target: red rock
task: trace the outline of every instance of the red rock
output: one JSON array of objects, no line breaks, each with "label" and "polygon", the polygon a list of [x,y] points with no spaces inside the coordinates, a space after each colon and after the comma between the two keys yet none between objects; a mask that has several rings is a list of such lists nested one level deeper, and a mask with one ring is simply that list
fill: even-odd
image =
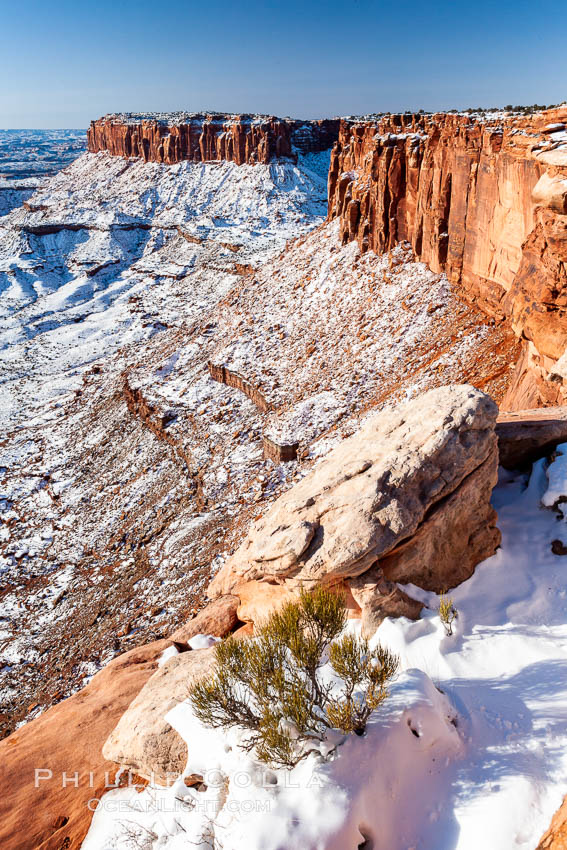
[{"label": "red rock", "polygon": [[[157,667],[157,659],[169,642],[161,640],[121,655],[100,671],[84,689],[51,708],[0,742],[0,761],[3,777],[3,793],[0,797],[0,847],[4,850],[73,850],[80,847],[90,825],[92,814],[89,801],[99,799],[105,791],[105,784],[114,782],[116,766],[102,757],[102,746],[128,706]],[[36,770],[46,771],[39,774],[36,787]]]},{"label": "red rock", "polygon": [[304,153],[329,149],[337,138],[339,125],[338,119],[304,122],[267,116],[212,114],[187,114],[156,116],[110,115],[91,122],[87,135],[88,151],[95,152],[106,151],[111,154],[126,157],[140,157],[145,160],[172,164],[185,160],[197,162],[225,160],[241,164],[267,163],[275,157],[295,158],[295,147]]},{"label": "red rock", "polygon": [[549,828],[535,850],[567,850],[567,797],[561,806],[554,816]]},{"label": "red rock", "polygon": [[559,404],[567,395],[567,381],[549,385],[550,372],[567,347],[567,158],[562,150],[542,148],[547,143],[542,131],[555,120],[564,120],[567,110],[563,108],[527,118],[511,118],[482,124],[465,115],[389,115],[377,121],[352,125],[344,120],[332,153],[329,175],[329,218],[339,218],[342,241],[356,240],[362,250],[386,251],[400,241],[410,241],[417,258],[427,263],[433,271],[444,271],[467,299],[498,320],[509,320],[516,335],[527,342],[504,404],[509,409]]},{"label": "red rock", "polygon": [[192,619],[175,631],[171,636],[171,641],[186,642],[198,634],[208,634],[218,637],[224,637],[235,629],[239,624],[237,613],[240,601],[238,596],[226,595],[218,598],[211,602]]}]

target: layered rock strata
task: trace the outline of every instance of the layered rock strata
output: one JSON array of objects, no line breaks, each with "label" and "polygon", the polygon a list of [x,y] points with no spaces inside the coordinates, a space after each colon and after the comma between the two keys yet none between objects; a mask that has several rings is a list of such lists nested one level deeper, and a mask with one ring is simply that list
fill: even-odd
[{"label": "layered rock strata", "polygon": [[494,426],[498,408],[489,397],[465,384],[433,390],[408,403],[384,411],[369,419],[354,436],[338,446],[299,483],[278,499],[267,513],[253,524],[245,540],[208,587],[211,598],[232,592],[243,600],[237,616],[242,620],[255,619],[255,613],[280,603],[303,586],[334,585],[349,592],[362,611],[365,633],[372,633],[380,619],[389,614],[417,615],[419,610],[393,582],[410,582],[436,592],[455,586],[471,575],[476,565],[494,552],[501,539],[489,498],[496,479],[498,456]]},{"label": "layered rock strata", "polygon": [[517,335],[524,341],[524,350],[504,406],[510,408],[557,404],[563,396],[563,367],[553,370],[567,348],[567,143],[567,107],[525,118],[503,117],[482,122],[465,115],[388,115],[376,121],[354,124],[343,122],[331,158],[329,177],[329,218],[340,218],[342,242],[356,240],[362,250],[384,251],[401,241],[410,241],[415,255],[435,271],[444,271],[468,298],[497,320],[508,319]]},{"label": "layered rock strata", "polygon": [[172,164],[185,160],[196,162],[224,160],[240,164],[268,163],[271,159],[283,157],[296,158],[296,151],[311,153],[329,149],[338,137],[339,119],[304,122],[270,116],[241,114],[187,113],[159,114],[148,113],[143,115],[125,114],[109,115],[91,122],[88,132],[88,150],[95,153],[105,151],[113,155],[125,157],[140,157],[144,160]]}]

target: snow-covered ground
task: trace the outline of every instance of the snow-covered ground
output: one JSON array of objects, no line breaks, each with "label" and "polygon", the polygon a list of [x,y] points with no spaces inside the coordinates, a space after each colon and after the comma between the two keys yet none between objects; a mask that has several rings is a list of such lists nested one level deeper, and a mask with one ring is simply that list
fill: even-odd
[{"label": "snow-covered ground", "polygon": [[[325,152],[263,166],[182,163],[170,166],[86,153],[0,223],[0,419],[2,427],[0,514],[0,595],[4,619],[0,621],[0,699],[6,715],[19,722],[76,689],[115,654],[171,632],[201,605],[209,577],[246,532],[249,522],[376,407],[441,384],[469,380],[500,397],[514,353],[513,335],[461,301],[444,276],[432,274],[403,248],[381,257],[339,243],[337,223],[322,223],[326,209]],[[228,362],[265,393],[273,408],[265,414],[238,390],[212,380],[207,362]],[[279,439],[301,439],[301,460],[277,465],[262,456],[264,434]]]},{"label": "snow-covered ground", "polygon": [[[217,267],[214,282],[192,305],[201,310],[217,301],[234,277],[234,264],[256,265],[282,251],[287,240],[306,232],[326,214],[326,182],[314,172],[304,171],[285,161],[249,167],[226,162],[199,164],[185,162],[172,166],[125,160],[105,154],[84,154],[28,200],[28,209],[20,208],[0,221],[0,420],[12,424],[30,418],[30,404],[44,403],[79,385],[84,367],[127,343],[147,339],[155,330],[154,322],[133,319],[131,301],[152,288],[159,304],[162,286],[188,277],[204,264]],[[180,311],[165,303],[159,311],[161,322],[178,318]]]},{"label": "snow-covered ground", "polygon": [[329,759],[314,754],[291,771],[266,769],[238,749],[238,735],[202,728],[186,703],[175,707],[166,717],[187,741],[189,753],[186,774],[201,773],[208,790],[188,789],[180,778],[170,789],[150,787],[139,794],[132,787],[110,791],[103,797],[82,850],[130,850],[142,846],[150,850],[214,850],[286,850],[291,847],[313,850],[355,850],[360,847],[388,850],[533,850],[567,790],[567,607],[564,557],[551,553],[552,540],[567,542],[567,530],[559,510],[542,506],[567,494],[562,456],[547,471],[544,459],[535,464],[531,476],[503,472],[493,497],[503,535],[502,548],[451,594],[459,613],[454,634],[448,638],[437,613],[438,597],[410,587],[429,607],[418,622],[386,619],[373,637],[401,655],[402,670],[389,699],[372,718],[364,737],[351,736],[338,745]]},{"label": "snow-covered ground", "polygon": [[[123,595],[126,586],[156,635],[177,618],[168,605],[191,610],[202,592],[201,569],[211,569],[203,545],[189,559],[179,551],[188,537],[204,534],[210,517],[196,508],[194,475],[200,468],[161,443],[128,411],[123,393],[124,370],[145,364],[159,385],[182,352],[187,366],[186,389],[206,371],[209,315],[244,272],[283,251],[287,241],[318,225],[326,211],[326,180],[288,161],[254,166],[225,163],[164,165],[125,160],[104,154],[85,154],[36,192],[23,207],[0,219],[0,400],[2,489],[0,493],[0,590],[3,618],[0,622],[0,701],[7,716],[30,704],[45,704],[44,686],[59,699],[69,693],[56,658],[65,655],[67,676],[81,682],[117,651],[122,639],[140,641]],[[121,588],[102,661],[97,647],[100,619],[88,612],[99,608],[106,622],[114,588]],[[146,546],[153,536],[160,562],[164,556],[175,575],[162,576]],[[207,379],[208,393],[215,386],[216,412],[230,393]],[[105,569],[87,540],[93,534],[103,542]],[[218,548],[219,531],[207,535],[207,545]],[[211,424],[198,438],[206,453]],[[249,409],[239,404],[239,419],[249,419]],[[118,582],[106,571],[120,565]],[[125,520],[132,530],[114,535]],[[191,435],[195,425],[186,421],[181,425]],[[239,462],[243,468],[249,459],[247,451]],[[81,528],[81,515],[92,530]],[[202,403],[196,396],[194,414]]]},{"label": "snow-covered ground", "polygon": [[46,182],[46,178],[67,166],[86,149],[86,132],[82,130],[63,129],[59,130],[24,130],[0,130],[0,217],[6,215],[13,209],[20,206],[42,185]]}]

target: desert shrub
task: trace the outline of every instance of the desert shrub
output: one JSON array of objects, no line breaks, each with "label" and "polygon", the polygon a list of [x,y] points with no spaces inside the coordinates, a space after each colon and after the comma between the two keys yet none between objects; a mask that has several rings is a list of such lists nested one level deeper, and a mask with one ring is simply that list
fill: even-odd
[{"label": "desert shrub", "polygon": [[[267,619],[254,640],[238,641],[231,637],[215,646],[216,664],[212,677],[196,682],[189,692],[195,714],[204,724],[214,727],[239,727],[247,731],[240,746],[249,751],[255,748],[259,759],[275,766],[293,767],[323,740],[330,729],[362,734],[369,716],[388,696],[387,686],[399,667],[399,658],[380,645],[370,651],[367,641],[348,634],[340,636],[346,622],[345,601],[328,590],[319,588],[310,593],[302,591],[298,601],[289,602]],[[340,684],[324,681],[319,670],[328,660],[340,680]]]},{"label": "desert shrub", "polygon": [[440,597],[439,608],[439,615],[445,629],[447,636],[451,636],[453,633],[453,623],[458,617],[458,611],[454,605],[451,597],[447,597],[445,593],[442,593]]}]

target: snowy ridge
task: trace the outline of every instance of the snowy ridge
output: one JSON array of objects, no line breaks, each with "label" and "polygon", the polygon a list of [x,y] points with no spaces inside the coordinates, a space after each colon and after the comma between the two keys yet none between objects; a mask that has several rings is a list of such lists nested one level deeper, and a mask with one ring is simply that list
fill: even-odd
[{"label": "snowy ridge", "polygon": [[[235,262],[255,265],[281,251],[287,240],[311,228],[326,213],[324,181],[314,172],[305,172],[288,162],[275,162],[267,166],[237,166],[233,163],[163,165],[124,160],[104,154],[85,154],[28,201],[28,209],[21,208],[0,221],[0,364],[4,393],[2,408],[4,420],[16,422],[20,411],[29,416],[28,404],[23,404],[24,378],[28,377],[35,387],[33,399],[55,397],[66,387],[75,387],[80,370],[101,355],[106,355],[125,342],[149,337],[154,328],[132,321],[128,300],[163,280],[183,279],[206,261],[210,266],[215,249],[218,269],[233,274]],[[52,388],[43,386],[38,374],[54,376]],[[223,274],[215,275],[222,288]]]}]

